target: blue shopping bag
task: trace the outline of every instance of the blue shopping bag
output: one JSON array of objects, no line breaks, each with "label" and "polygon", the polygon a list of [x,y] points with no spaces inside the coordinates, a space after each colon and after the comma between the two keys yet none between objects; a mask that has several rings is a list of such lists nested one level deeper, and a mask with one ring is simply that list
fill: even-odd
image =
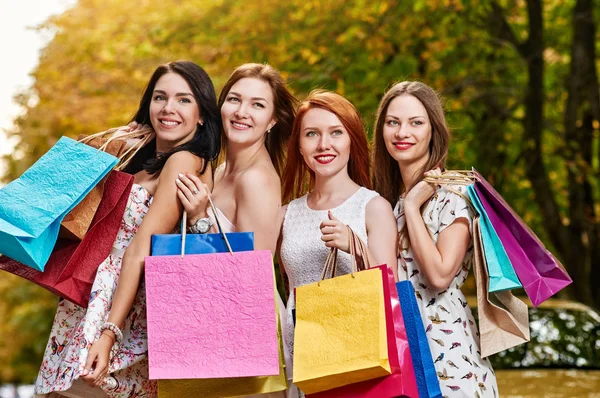
[{"label": "blue shopping bag", "polygon": [[118,158],[63,136],[57,143],[21,176],[0,190],[0,253],[42,272],[56,242],[60,226],[62,220],[118,162]]},{"label": "blue shopping bag", "polygon": [[469,196],[474,207],[480,215],[480,228],[484,254],[487,264],[489,279],[489,292],[494,292],[513,289],[523,287],[514,270],[507,253],[484,208],[476,191],[474,186],[470,184],[467,188]]},{"label": "blue shopping bag", "polygon": [[[225,241],[220,233],[213,233],[211,234],[186,234],[184,254],[196,254],[223,253],[228,251]],[[151,256],[172,255],[176,255],[181,254],[181,247],[183,238],[181,234],[154,234],[151,239]],[[233,252],[248,251],[254,250],[254,232],[235,232],[225,234],[231,246]]]},{"label": "blue shopping bag", "polygon": [[396,283],[400,303],[413,364],[420,398],[441,398],[442,396],[436,372],[424,326],[415,296],[414,289],[410,281],[401,281]]}]

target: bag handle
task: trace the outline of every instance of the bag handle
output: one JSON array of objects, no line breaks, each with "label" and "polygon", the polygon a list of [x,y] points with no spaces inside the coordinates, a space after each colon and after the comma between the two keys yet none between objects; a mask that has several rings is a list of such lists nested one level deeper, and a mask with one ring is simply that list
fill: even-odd
[{"label": "bag handle", "polygon": [[95,139],[108,137],[107,141],[97,150],[100,151],[105,151],[110,143],[115,140],[124,140],[137,138],[141,139],[134,144],[118,157],[119,161],[119,165],[114,169],[118,170],[122,170],[126,167],[141,148],[154,138],[155,134],[153,128],[149,126],[146,126],[138,130],[123,133],[116,136],[114,133],[121,129],[129,128],[126,126],[116,128],[112,128],[105,131],[89,135],[79,140],[81,142],[85,144]]},{"label": "bag handle", "polygon": [[427,176],[422,180],[426,182],[437,185],[445,185],[445,189],[463,198],[474,214],[478,214],[478,212],[472,203],[471,199],[463,193],[447,185],[456,185],[467,186],[472,185],[481,179],[471,171],[465,170],[446,170],[441,175],[433,176]]},{"label": "bag handle", "polygon": [[[352,265],[351,266],[352,271],[351,274],[353,278],[355,277],[354,273],[371,268],[375,263],[367,246],[349,226],[346,226],[349,234],[349,247]],[[333,247],[329,252],[317,286],[320,286],[320,282],[326,279],[335,277],[337,266],[337,262],[338,248]],[[358,262],[357,257],[360,257],[362,263],[360,267]]]},{"label": "bag handle", "polygon": [[[208,196],[209,202],[215,218],[219,233],[224,240],[230,254],[233,255],[234,253],[232,249],[229,241],[227,237],[222,228],[221,224],[219,220],[219,215],[210,195],[209,193]],[[184,258],[185,252],[185,246],[187,231],[187,212],[184,210],[182,218],[181,227],[181,233],[182,237],[181,246],[181,258]]]}]

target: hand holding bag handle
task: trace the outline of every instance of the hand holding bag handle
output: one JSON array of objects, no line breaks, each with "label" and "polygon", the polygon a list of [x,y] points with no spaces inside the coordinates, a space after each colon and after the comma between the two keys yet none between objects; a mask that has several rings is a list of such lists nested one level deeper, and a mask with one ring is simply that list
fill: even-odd
[{"label": "hand holding bag handle", "polygon": [[[349,226],[347,226],[349,235],[349,245],[351,260],[352,277],[354,277],[354,273],[371,268],[375,263],[367,246]],[[337,260],[338,248],[333,247],[330,251],[327,258],[319,280],[319,285],[322,280],[335,277],[337,266]],[[357,257],[361,259],[360,266]]]},{"label": "hand holding bag handle", "polygon": [[[216,223],[220,234],[224,240],[226,244],[228,250],[231,255],[234,255],[234,253],[227,237],[223,230],[221,225],[216,207],[215,206],[209,193],[208,197],[211,208],[215,217]],[[185,252],[185,247],[187,231],[187,213],[185,210],[183,213],[181,225],[181,234],[182,238],[181,243],[181,258],[184,258]]]}]

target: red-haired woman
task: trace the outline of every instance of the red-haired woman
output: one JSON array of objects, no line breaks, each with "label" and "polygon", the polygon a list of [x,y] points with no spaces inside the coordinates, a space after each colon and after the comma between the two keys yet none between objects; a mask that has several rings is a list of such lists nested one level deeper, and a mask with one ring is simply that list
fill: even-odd
[{"label": "red-haired woman", "polygon": [[479,347],[479,333],[465,297],[460,289],[467,277],[472,261],[472,248],[471,225],[473,215],[464,198],[452,191],[464,191],[464,187],[438,187],[423,180],[424,176],[439,174],[444,167],[448,152],[449,133],[440,99],[434,90],[421,82],[402,82],[393,86],[383,97],[380,103],[375,126],[374,162],[377,172],[374,176],[374,188],[396,206],[394,210],[400,235],[400,266],[414,287],[440,383],[442,395],[452,397],[497,397],[496,379],[488,359],[481,358]]},{"label": "red-haired woman", "polygon": [[284,217],[279,255],[281,266],[289,281],[289,289],[287,329],[288,333],[286,341],[289,349],[293,351],[293,327],[292,314],[295,304],[293,292],[296,287],[318,281],[330,248],[337,247],[341,252],[339,256],[337,275],[351,273],[347,225],[367,244],[377,263],[392,265],[396,273],[397,261],[396,257],[397,231],[390,203],[371,190],[369,148],[365,131],[357,111],[349,101],[336,93],[324,91],[314,91],[299,106],[288,147],[288,157],[283,179],[284,201],[292,200],[284,209]]}]

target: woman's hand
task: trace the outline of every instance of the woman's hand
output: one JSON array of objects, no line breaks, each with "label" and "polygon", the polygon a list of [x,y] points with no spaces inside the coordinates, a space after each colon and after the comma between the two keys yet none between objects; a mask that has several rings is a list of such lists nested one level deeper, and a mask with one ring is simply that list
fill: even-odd
[{"label": "woman's hand", "polygon": [[199,178],[191,174],[179,174],[179,178],[175,181],[178,189],[177,193],[178,197],[187,213],[188,220],[188,224],[191,225],[195,224],[198,219],[208,217],[207,209],[208,201],[208,196],[210,191],[207,185],[202,182]]},{"label": "woman's hand", "polygon": [[89,351],[84,370],[81,375],[84,381],[91,386],[101,386],[104,382],[104,378],[108,371],[108,367],[110,356],[110,351],[115,341],[112,336],[103,332],[100,337],[92,346]]},{"label": "woman's hand", "polygon": [[[418,210],[421,206],[435,194],[436,190],[435,184],[429,183],[425,181],[421,181],[417,184],[409,191],[404,200],[404,208],[412,210],[414,209]],[[442,174],[440,168],[438,168],[425,172],[424,174],[425,177],[430,176],[438,176]]]},{"label": "woman's hand", "polygon": [[324,221],[320,224],[320,228],[322,235],[321,239],[325,242],[325,246],[330,248],[334,247],[348,253],[350,249],[349,244],[349,233],[347,225],[344,224],[335,218],[329,210],[328,215],[329,219]]}]

